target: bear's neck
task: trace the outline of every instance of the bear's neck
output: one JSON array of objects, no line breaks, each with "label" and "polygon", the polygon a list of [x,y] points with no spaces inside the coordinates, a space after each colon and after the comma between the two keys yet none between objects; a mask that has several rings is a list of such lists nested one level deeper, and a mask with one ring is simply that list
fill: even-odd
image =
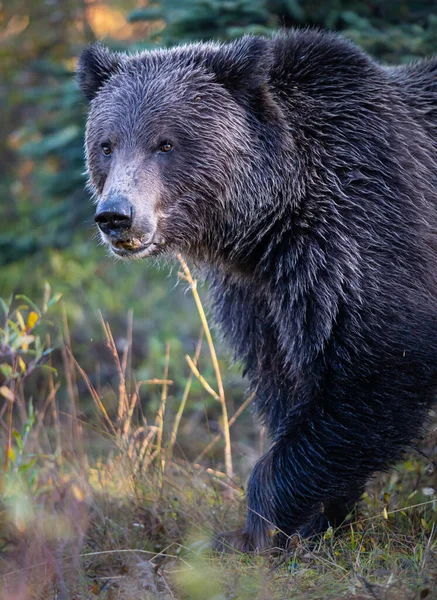
[{"label": "bear's neck", "polygon": [[215,316],[238,362],[242,364],[259,399],[266,422],[271,418],[264,413],[290,405],[290,394],[295,395],[295,406],[307,405],[301,395],[311,395],[324,375],[326,349],[334,343],[335,329],[344,326],[349,319],[347,290],[343,288],[346,280],[352,281],[353,262],[358,259],[350,246],[342,258],[340,241],[328,237],[320,231],[320,237],[307,233],[299,235],[289,227],[289,235],[280,235],[276,245],[271,241],[267,252],[261,255],[261,261],[252,272],[246,267],[243,271],[230,264],[207,268],[206,276],[209,281]]}]

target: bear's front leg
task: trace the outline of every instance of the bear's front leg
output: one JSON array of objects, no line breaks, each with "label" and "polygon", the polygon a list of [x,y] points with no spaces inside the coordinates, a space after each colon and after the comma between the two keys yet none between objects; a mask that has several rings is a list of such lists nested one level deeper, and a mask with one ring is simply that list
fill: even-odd
[{"label": "bear's front leg", "polygon": [[284,439],[275,443],[266,454],[259,459],[252,472],[247,485],[247,494],[248,512],[244,529],[219,534],[214,538],[214,548],[219,551],[230,552],[234,551],[241,552],[261,551],[272,547],[284,544],[284,539],[297,531],[300,524],[322,512],[320,503],[308,501],[312,494],[303,494],[307,484],[301,480],[299,485],[295,472],[290,462],[294,453],[294,448],[288,440]]},{"label": "bear's front leg", "polygon": [[283,546],[289,536],[297,532],[300,526],[316,519],[322,510],[323,483],[310,459],[310,448],[302,445],[303,439],[299,441],[281,438],[270,449],[256,464],[249,479],[247,490],[248,513],[243,533],[249,540],[254,550],[262,550],[272,546]]},{"label": "bear's front leg", "polygon": [[265,455],[257,462],[249,479],[247,490],[248,514],[243,530],[217,536],[215,546],[218,550],[259,551],[276,546],[284,546],[291,535],[298,532],[305,536],[310,536],[320,532],[330,524],[339,526],[361,494],[368,479],[374,471],[381,469],[401,455],[402,447],[388,418],[379,425],[378,435],[371,435],[365,426],[364,417],[360,418],[359,411],[355,408],[357,418],[354,428],[346,427],[341,421],[325,415],[318,420],[302,424],[300,431],[280,436]]}]

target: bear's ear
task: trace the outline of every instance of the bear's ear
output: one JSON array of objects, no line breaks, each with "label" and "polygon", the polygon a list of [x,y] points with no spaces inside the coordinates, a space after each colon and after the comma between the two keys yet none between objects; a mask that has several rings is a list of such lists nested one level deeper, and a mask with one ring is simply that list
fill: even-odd
[{"label": "bear's ear", "polygon": [[267,38],[245,36],[239,40],[222,46],[214,50],[207,56],[204,65],[215,75],[216,81],[232,92],[241,92],[254,90],[263,86],[268,82],[269,74],[273,60],[273,54],[271,48],[271,43]]},{"label": "bear's ear", "polygon": [[123,61],[123,55],[112,52],[100,44],[96,42],[83,50],[78,60],[77,71],[77,79],[81,90],[88,100],[92,100],[107,81],[120,67]]}]

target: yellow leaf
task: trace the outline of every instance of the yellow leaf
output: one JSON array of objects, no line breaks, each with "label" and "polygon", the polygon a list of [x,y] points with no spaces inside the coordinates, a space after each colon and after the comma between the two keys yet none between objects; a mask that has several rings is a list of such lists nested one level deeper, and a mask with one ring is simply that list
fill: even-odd
[{"label": "yellow leaf", "polygon": [[23,359],[22,359],[20,355],[18,358],[18,363],[21,371],[23,374],[26,370],[26,364]]},{"label": "yellow leaf", "polygon": [[11,448],[9,448],[8,451],[8,456],[10,460],[14,462],[16,461],[16,457],[13,449]]},{"label": "yellow leaf", "polygon": [[388,520],[388,513],[386,507],[384,507],[382,513],[383,518],[387,520]]},{"label": "yellow leaf", "polygon": [[35,326],[38,320],[38,315],[35,311],[31,311],[28,316],[27,321],[27,329],[28,331],[32,330]]},{"label": "yellow leaf", "polygon": [[17,309],[16,314],[16,318],[21,330],[24,331],[26,327],[25,324],[24,320],[20,312]]},{"label": "yellow leaf", "polygon": [[11,402],[14,402],[15,398],[15,396],[13,392],[8,388],[5,386],[1,386],[0,389],[0,394],[5,398]]}]

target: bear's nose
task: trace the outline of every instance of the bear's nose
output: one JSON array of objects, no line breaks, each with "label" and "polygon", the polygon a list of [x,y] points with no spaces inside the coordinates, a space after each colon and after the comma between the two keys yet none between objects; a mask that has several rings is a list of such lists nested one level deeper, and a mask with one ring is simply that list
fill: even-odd
[{"label": "bear's nose", "polygon": [[123,199],[118,201],[112,201],[110,200],[102,204],[97,211],[95,217],[95,221],[102,232],[108,235],[118,233],[122,230],[130,229],[132,225],[133,213],[133,208],[130,203]]}]

